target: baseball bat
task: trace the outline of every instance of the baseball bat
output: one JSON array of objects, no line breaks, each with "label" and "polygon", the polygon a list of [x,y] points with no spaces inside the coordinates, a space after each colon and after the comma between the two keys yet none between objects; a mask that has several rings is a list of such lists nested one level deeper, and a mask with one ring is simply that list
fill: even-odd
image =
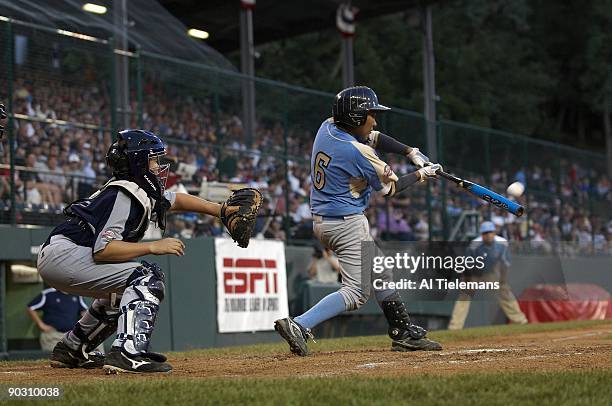
[{"label": "baseball bat", "polygon": [[523,206],[511,200],[480,185],[457,177],[442,171],[435,172],[442,177],[454,183],[458,186],[466,190],[470,193],[488,202],[513,214],[518,217],[522,216],[525,210]]}]

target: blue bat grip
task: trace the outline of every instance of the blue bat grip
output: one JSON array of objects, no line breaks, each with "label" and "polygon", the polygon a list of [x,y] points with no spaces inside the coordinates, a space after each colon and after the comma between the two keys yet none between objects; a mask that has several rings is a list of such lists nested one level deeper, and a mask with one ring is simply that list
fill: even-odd
[{"label": "blue bat grip", "polygon": [[501,195],[481,186],[477,184],[472,184],[469,188],[470,191],[478,196],[484,200],[487,201],[496,206],[504,209],[519,217],[524,213],[524,207],[517,203]]}]

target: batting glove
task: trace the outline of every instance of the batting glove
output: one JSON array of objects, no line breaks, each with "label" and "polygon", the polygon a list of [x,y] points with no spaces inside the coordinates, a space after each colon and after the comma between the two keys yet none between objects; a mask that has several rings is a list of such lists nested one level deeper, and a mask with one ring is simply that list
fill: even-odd
[{"label": "batting glove", "polygon": [[420,177],[421,181],[425,181],[426,179],[433,178],[437,178],[437,171],[443,171],[443,169],[442,165],[438,164],[432,164],[430,165],[424,166],[424,167],[418,170]]},{"label": "batting glove", "polygon": [[406,155],[411,160],[413,164],[419,168],[420,168],[424,167],[427,162],[429,162],[429,158],[423,154],[422,154],[418,148],[412,148],[410,152]]}]

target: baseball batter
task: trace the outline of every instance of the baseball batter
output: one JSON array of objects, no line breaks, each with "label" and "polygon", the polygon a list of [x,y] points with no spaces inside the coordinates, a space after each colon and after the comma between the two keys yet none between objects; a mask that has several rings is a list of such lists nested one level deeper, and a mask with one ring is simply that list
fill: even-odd
[{"label": "baseball batter", "polygon": [[[151,221],[155,221],[161,229],[165,229],[165,217],[168,210],[200,213],[220,217],[225,225],[231,219],[230,233],[233,237],[232,229],[241,224],[241,219],[231,217],[247,209],[241,205],[213,203],[185,193],[172,193],[165,190],[168,166],[160,164],[160,158],[167,152],[163,143],[154,133],[142,130],[126,130],[119,133],[116,141],[109,149],[106,160],[114,176],[99,190],[88,198],[75,201],[64,210],[68,219],[53,230],[39,252],[37,265],[41,276],[48,284],[63,292],[96,298],[86,313],[52,350],[50,366],[72,368],[103,368],[109,373],[127,372],[136,373],[168,372],[172,369],[163,355],[149,351],[150,338],[154,328],[159,306],[165,295],[164,275],[157,264],[133,260],[146,254],[184,256],[185,245],[179,239],[167,238],[150,242],[140,242]],[[102,354],[90,352],[117,331],[117,336],[106,358]],[[240,244],[247,244],[250,237],[249,223],[242,223]],[[248,194],[253,190],[243,189]],[[251,204],[247,196],[244,201]]]},{"label": "baseball batter", "polygon": [[[280,319],[275,322],[275,329],[288,343],[292,352],[301,356],[309,355],[307,341],[312,338],[311,328],[346,311],[356,310],[366,303],[370,294],[371,280],[362,285],[361,260],[361,241],[373,241],[369,231],[369,224],[364,212],[368,207],[371,194],[373,189],[387,196],[394,196],[417,182],[435,177],[441,165],[428,163],[429,159],[416,148],[411,148],[389,136],[374,130],[377,112],[385,111],[390,109],[380,104],[373,89],[361,86],[346,89],[337,94],[332,107],[332,117],[322,123],[315,138],[311,159],[311,208],[314,220],[314,233],[324,246],[334,251],[338,258],[341,266],[342,286],[340,290],[325,297],[305,313],[297,317]],[[441,350],[441,344],[426,338],[426,330],[412,323],[399,294],[396,290],[375,290],[374,294],[389,324],[388,333],[392,340],[392,351]],[[378,157],[376,151],[406,155],[420,170],[398,178],[388,165]],[[385,274],[382,280],[390,280],[393,275]]]}]

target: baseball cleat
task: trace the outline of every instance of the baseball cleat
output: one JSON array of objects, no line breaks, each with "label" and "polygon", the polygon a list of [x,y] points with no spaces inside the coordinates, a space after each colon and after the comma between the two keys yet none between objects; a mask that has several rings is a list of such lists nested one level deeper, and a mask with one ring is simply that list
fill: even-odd
[{"label": "baseball cleat", "polygon": [[410,351],[438,351],[442,350],[441,344],[432,340],[423,337],[419,339],[412,338],[408,338],[401,340],[393,340],[392,342],[391,351],[405,352]]},{"label": "baseball cleat", "polygon": [[132,373],[167,373],[172,370],[172,366],[164,361],[168,360],[164,355],[150,352],[144,352],[137,354],[130,354],[121,350],[121,348],[116,347],[112,347],[106,357],[103,367],[107,374]]},{"label": "baseball cleat", "polygon": [[88,354],[84,354],[77,350],[73,350],[60,340],[54,348],[51,354],[50,363],[51,367],[58,368],[74,368],[93,369],[102,368],[105,358],[103,354],[96,352]]},{"label": "baseball cleat", "polygon": [[310,354],[307,346],[307,340],[310,339],[315,341],[310,329],[305,328],[296,323],[291,317],[277,320],[276,319],[274,327],[276,331],[280,334],[282,338],[286,340],[290,347],[291,352],[300,356],[306,356]]}]

